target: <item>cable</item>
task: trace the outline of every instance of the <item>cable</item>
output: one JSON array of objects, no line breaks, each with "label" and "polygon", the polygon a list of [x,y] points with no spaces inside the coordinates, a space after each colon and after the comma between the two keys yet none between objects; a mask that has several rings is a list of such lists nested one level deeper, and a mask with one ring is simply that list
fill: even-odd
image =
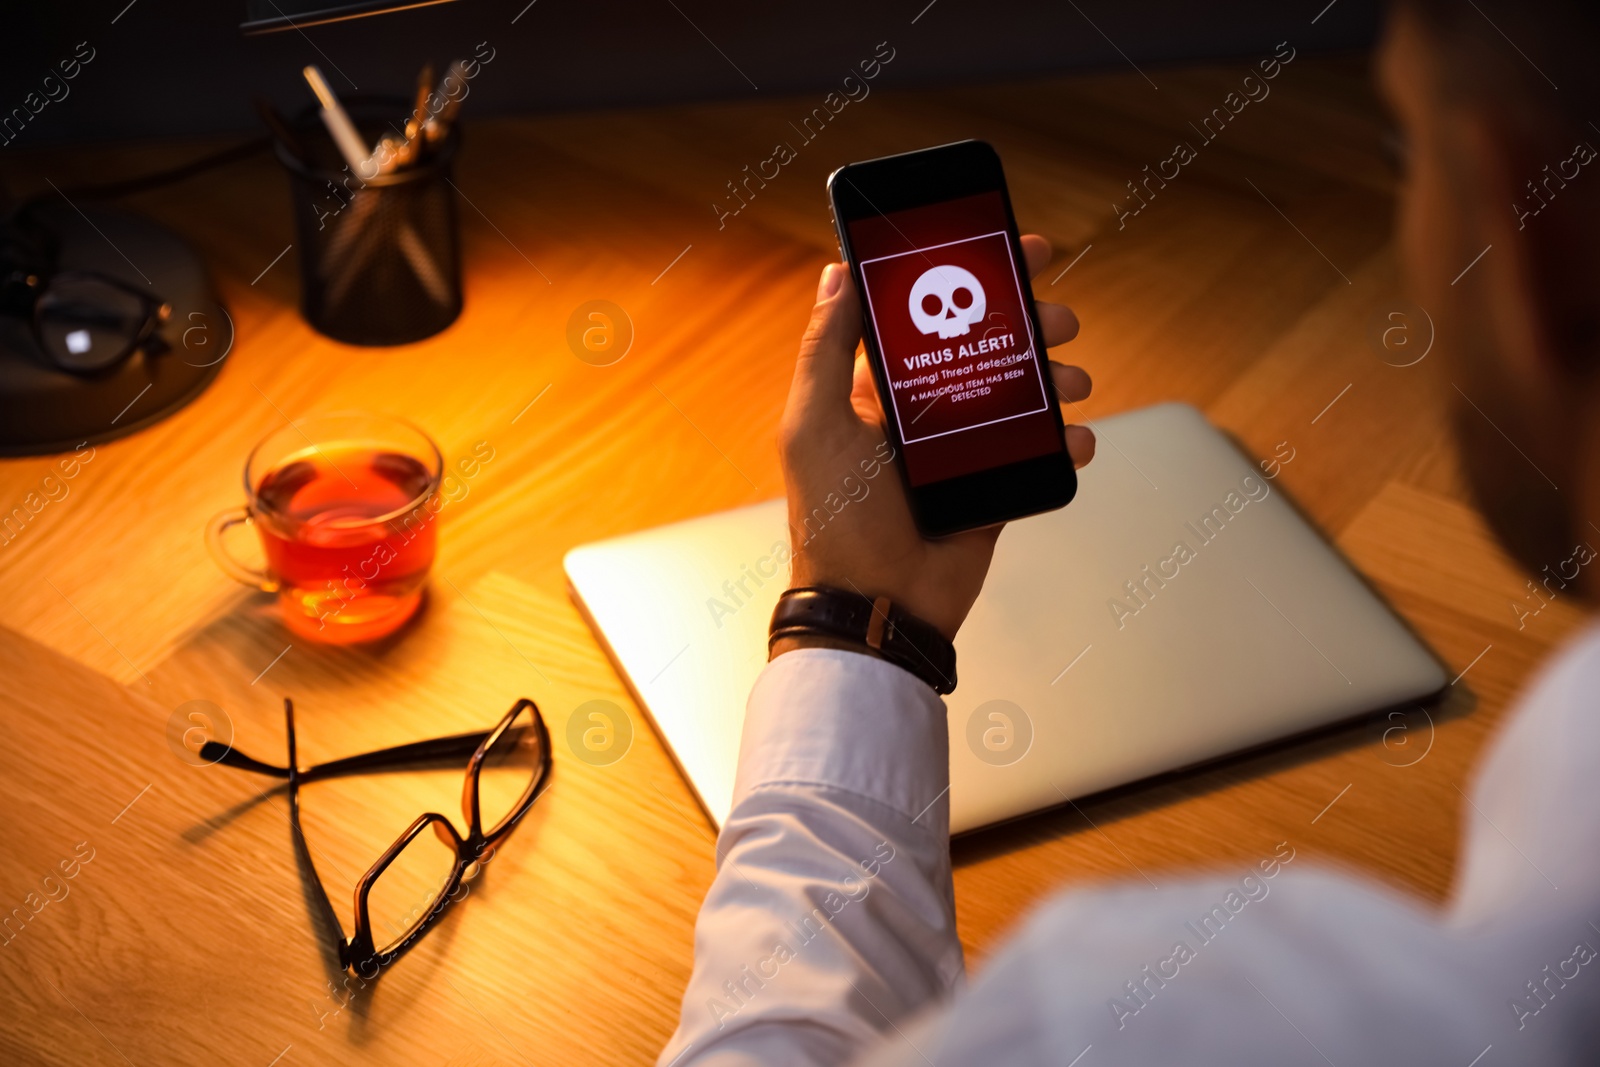
[{"label": "cable", "polygon": [[177,182],[197,174],[247,158],[270,147],[274,141],[270,135],[263,135],[218,151],[181,165],[138,177],[114,182],[71,187],[62,190],[67,196],[88,199],[111,199]]}]

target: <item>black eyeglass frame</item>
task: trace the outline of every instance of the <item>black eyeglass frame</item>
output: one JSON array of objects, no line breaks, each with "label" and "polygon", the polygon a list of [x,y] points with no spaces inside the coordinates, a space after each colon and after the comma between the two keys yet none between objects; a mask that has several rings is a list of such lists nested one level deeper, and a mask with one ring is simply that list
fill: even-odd
[{"label": "black eyeglass frame", "polygon": [[[3,308],[9,312],[28,319],[35,342],[56,367],[79,376],[92,376],[104,373],[118,366],[135,352],[150,345],[158,330],[171,316],[173,306],[160,298],[112,276],[92,271],[63,270],[46,275],[28,271],[17,271],[5,280]],[[43,319],[44,300],[52,285],[61,280],[91,280],[118,290],[133,297],[140,303],[144,316],[141,325],[116,355],[93,367],[74,367],[60,357],[46,337]]]},{"label": "black eyeglass frame", "polygon": [[[549,732],[535,701],[520,698],[492,730],[416,742],[299,769],[292,699],[284,698],[289,766],[281,767],[261,762],[218,742],[207,741],[198,754],[206,761],[288,779],[291,823],[298,843],[306,845],[299,814],[298,790],[302,782],[469,756],[461,803],[469,834],[463,838],[448,818],[436,812],[423,812],[385,851],[356,883],[354,894],[354,932],[347,937],[307,846],[302,854],[313,875],[319,909],[337,936],[340,967],[368,982],[413,945],[431,927],[458,890],[469,867],[486,861],[548,787],[554,762]],[[421,831],[429,827],[457,853],[452,873],[425,914],[390,948],[379,951],[374,942],[367,901],[373,884]],[[483,830],[479,796],[480,771],[488,753],[525,709],[530,711],[540,746],[540,767],[521,798],[495,827]]]}]

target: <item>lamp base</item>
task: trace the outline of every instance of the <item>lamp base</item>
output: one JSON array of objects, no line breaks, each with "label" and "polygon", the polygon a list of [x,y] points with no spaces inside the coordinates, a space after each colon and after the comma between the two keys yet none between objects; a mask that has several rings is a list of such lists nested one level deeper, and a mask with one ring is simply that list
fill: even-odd
[{"label": "lamp base", "polygon": [[142,350],[100,375],[76,375],[60,369],[39,348],[25,319],[0,315],[0,457],[58,453],[124,436],[166,417],[199,395],[218,374],[235,338],[231,319],[209,284],[203,262],[180,238],[147,219],[88,206],[82,214],[67,202],[46,202],[28,209],[60,238],[59,268],[103,273],[150,292],[172,306],[172,315],[160,329],[167,348],[154,354]]}]

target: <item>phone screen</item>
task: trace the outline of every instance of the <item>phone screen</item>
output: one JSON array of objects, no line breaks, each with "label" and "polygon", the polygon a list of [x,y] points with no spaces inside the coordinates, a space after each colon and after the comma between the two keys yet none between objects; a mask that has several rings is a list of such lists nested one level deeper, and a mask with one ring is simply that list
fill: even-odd
[{"label": "phone screen", "polygon": [[1063,451],[1061,432],[1025,289],[1025,266],[1015,255],[1006,203],[1000,191],[989,191],[846,221],[850,246],[860,272],[866,316],[877,337],[888,401],[903,442],[902,459],[910,485],[921,486]]}]

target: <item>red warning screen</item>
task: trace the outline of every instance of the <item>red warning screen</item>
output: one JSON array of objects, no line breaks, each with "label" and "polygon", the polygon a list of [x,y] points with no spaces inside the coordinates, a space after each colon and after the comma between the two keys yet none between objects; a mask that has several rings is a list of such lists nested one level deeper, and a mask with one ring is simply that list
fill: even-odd
[{"label": "red warning screen", "polygon": [[1022,286],[1023,265],[1013,257],[1004,203],[997,191],[849,222],[850,240],[863,276],[865,304],[883,356],[910,483],[923,485],[1059,451],[1063,446]]}]

